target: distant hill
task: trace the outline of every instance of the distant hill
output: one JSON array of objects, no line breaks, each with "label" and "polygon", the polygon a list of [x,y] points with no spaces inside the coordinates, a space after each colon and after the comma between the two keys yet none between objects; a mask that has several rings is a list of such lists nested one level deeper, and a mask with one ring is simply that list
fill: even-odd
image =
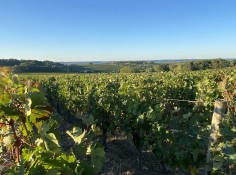
[{"label": "distant hill", "polygon": [[166,60],[162,59],[164,60],[149,60],[127,61],[92,61],[88,62],[84,61],[68,62],[59,62],[59,63],[67,65],[78,64],[78,65],[91,64],[115,64],[121,62],[140,62],[155,63],[174,63],[183,62],[196,61],[201,59],[174,59]]},{"label": "distant hill", "polygon": [[78,61],[74,62],[59,62],[57,63],[68,65],[73,65],[71,64],[79,65],[94,64],[110,64],[113,62],[109,61],[93,61],[89,62],[83,61]]}]

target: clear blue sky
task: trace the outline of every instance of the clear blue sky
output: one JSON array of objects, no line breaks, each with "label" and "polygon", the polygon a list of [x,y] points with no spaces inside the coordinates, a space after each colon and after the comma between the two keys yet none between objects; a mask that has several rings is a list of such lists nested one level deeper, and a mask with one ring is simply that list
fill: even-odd
[{"label": "clear blue sky", "polygon": [[104,60],[134,60],[203,58],[214,58],[218,57],[227,58],[236,58],[236,0],[0,0],[0,58],[36,59],[41,60],[64,61],[81,61]]}]

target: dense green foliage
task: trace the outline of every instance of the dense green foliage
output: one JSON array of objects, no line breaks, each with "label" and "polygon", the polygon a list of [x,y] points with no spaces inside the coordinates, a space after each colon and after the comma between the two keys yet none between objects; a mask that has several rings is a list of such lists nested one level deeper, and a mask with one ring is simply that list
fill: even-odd
[{"label": "dense green foliage", "polygon": [[52,107],[47,102],[44,90],[40,87],[39,83],[33,83],[29,80],[23,81],[16,75],[11,74],[10,70],[6,68],[1,68],[0,71],[0,133],[0,174],[8,174],[31,175],[44,174],[67,175],[82,174],[80,175],[96,174],[101,170],[104,160],[105,153],[102,147],[97,144],[93,140],[93,132],[91,129],[89,132],[85,131],[78,127],[74,127],[71,131],[67,130],[66,132],[69,137],[73,140],[74,144],[65,152],[60,144],[59,133],[60,135],[59,129],[60,123],[63,122],[63,118],[55,114]]},{"label": "dense green foliage", "polygon": [[120,69],[120,73],[133,73],[138,72],[137,68],[136,70],[135,67],[129,66],[124,66]]},{"label": "dense green foliage", "polygon": [[67,69],[63,64],[51,62],[52,61],[44,61],[30,60],[26,60],[8,59],[0,59],[0,66],[9,66],[13,67],[14,71],[17,72],[67,72]]},{"label": "dense green foliage", "polygon": [[[175,168],[181,168],[189,171],[193,174],[196,174],[200,168],[204,167],[206,163],[206,154],[209,140],[211,119],[213,111],[214,101],[218,99],[224,99],[228,101],[228,107],[227,114],[223,120],[220,129],[220,136],[219,141],[212,146],[212,159],[213,175],[221,172],[234,173],[236,168],[236,127],[235,109],[236,93],[236,72],[234,67],[229,69],[201,71],[180,73],[173,72],[165,73],[112,74],[66,74],[28,75],[27,78],[33,79],[42,83],[47,89],[47,96],[52,105],[57,107],[66,116],[70,118],[77,118],[86,123],[86,129],[89,130],[93,127],[98,126],[102,131],[104,147],[106,144],[106,138],[107,132],[113,132],[118,128],[125,132],[128,138],[131,139],[139,150],[152,150],[154,154],[160,158],[163,163]],[[179,100],[190,100],[191,102]]]},{"label": "dense green foliage", "polygon": [[76,64],[67,64],[69,65],[47,61],[27,60],[5,59],[0,59],[0,66],[12,66],[17,73],[41,72],[46,72],[69,73],[116,73],[120,72],[124,73],[153,72],[166,72],[171,71],[175,72],[186,71],[193,71],[198,70],[215,69],[220,68],[231,67],[236,65],[236,60],[213,59],[211,60],[199,60],[189,61],[185,60],[185,62],[176,62],[160,63],[144,61],[138,61],[118,62],[94,63],[93,62],[84,64],[74,63]]}]

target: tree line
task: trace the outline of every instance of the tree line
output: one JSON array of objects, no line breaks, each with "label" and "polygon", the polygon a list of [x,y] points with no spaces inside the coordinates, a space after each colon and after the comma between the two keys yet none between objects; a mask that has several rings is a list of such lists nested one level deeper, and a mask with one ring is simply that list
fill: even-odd
[{"label": "tree line", "polygon": [[220,59],[200,60],[194,60],[183,62],[161,63],[149,62],[141,61],[113,62],[101,64],[75,64],[67,65],[60,63],[49,61],[28,60],[8,59],[0,59],[0,66],[8,66],[12,67],[15,72],[19,73],[42,72],[46,72],[51,73],[49,72],[68,73],[113,73],[111,72],[119,73],[117,72],[126,73],[152,72],[165,72],[172,71],[176,72],[181,71],[193,71],[198,70],[215,69],[227,67],[231,67],[236,66],[236,59],[228,60],[223,59],[219,58]]}]

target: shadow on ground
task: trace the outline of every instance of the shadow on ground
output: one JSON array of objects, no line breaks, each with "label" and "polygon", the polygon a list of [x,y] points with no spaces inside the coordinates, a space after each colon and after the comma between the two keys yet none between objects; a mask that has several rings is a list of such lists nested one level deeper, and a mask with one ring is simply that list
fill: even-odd
[{"label": "shadow on ground", "polygon": [[139,153],[133,144],[131,144],[128,140],[124,139],[116,139],[108,142],[108,148],[106,152],[106,156],[104,168],[103,169],[101,175],[172,175],[170,174],[179,175],[188,175],[185,173],[179,172],[167,171],[163,166],[158,158],[154,156],[151,152],[145,152]]}]

